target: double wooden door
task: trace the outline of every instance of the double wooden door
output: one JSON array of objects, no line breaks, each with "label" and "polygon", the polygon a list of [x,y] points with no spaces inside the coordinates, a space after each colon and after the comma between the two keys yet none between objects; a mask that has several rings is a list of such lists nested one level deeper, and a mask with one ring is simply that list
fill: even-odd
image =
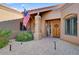
[{"label": "double wooden door", "polygon": [[51,23],[52,26],[51,31],[52,33],[50,34],[54,37],[60,37],[60,20],[53,20]]},{"label": "double wooden door", "polygon": [[[46,36],[52,35],[50,36],[55,37],[60,37],[60,20],[58,19],[54,19],[56,20],[50,20],[46,21],[47,25],[48,25],[47,30],[47,34],[50,34]],[[49,28],[50,31],[48,31]],[[49,26],[50,24],[50,28]]]}]

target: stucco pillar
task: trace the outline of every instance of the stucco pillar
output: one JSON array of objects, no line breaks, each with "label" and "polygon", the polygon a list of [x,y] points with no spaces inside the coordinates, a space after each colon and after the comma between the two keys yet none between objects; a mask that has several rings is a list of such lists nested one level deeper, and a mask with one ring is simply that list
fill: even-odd
[{"label": "stucco pillar", "polygon": [[39,12],[35,17],[35,28],[34,39],[37,40],[41,39],[41,15],[40,17]]}]

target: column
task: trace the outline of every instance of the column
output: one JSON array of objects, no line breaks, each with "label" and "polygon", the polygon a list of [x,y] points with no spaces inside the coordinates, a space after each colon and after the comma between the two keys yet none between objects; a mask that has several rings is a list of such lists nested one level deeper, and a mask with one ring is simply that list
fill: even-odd
[{"label": "column", "polygon": [[35,28],[34,39],[37,40],[41,39],[41,15],[40,17],[39,12],[35,17]]}]

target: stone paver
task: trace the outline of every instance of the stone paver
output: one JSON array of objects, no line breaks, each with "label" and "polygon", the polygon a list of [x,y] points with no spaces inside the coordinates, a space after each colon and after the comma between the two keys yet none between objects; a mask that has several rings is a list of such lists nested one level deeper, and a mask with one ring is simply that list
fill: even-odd
[{"label": "stone paver", "polygon": [[[27,42],[24,42],[21,46],[21,43],[19,42],[15,42],[13,39],[11,44],[12,46],[12,51],[9,51],[9,45],[1,49],[0,50],[0,54],[3,55],[68,55],[77,54],[75,55],[79,54],[79,46],[74,45],[70,43],[64,41],[56,38],[44,38],[40,40],[35,40]],[[56,40],[56,51],[54,48],[54,43]]]}]

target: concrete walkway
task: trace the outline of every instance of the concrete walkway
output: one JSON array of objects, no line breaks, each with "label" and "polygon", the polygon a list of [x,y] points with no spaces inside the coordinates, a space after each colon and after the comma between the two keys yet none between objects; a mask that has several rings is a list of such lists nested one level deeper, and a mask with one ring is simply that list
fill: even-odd
[{"label": "concrete walkway", "polygon": [[[12,51],[9,51],[9,45],[1,49],[0,50],[0,54],[3,55],[66,55],[79,54],[79,46],[74,45],[66,42],[62,40],[55,38],[44,38],[40,40],[36,40],[35,42],[35,40],[27,42],[24,42],[21,46],[21,43],[19,42],[15,42],[13,39],[11,43],[12,47]],[[54,48],[54,41],[56,41],[56,51]]]}]

